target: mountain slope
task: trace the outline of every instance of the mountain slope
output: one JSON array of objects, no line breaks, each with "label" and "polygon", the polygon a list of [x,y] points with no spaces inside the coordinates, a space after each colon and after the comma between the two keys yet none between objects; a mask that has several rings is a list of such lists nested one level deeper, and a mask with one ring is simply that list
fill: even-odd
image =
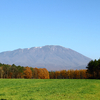
[{"label": "mountain slope", "polygon": [[48,46],[39,47],[35,47],[23,49],[18,49],[13,51],[9,51],[0,53],[0,61],[1,63],[10,64],[14,64],[23,66],[40,67],[44,67],[48,69],[49,70],[53,70],[70,69],[76,69],[76,68],[78,69],[82,68],[80,69],[85,69],[85,68],[87,64],[91,59],[86,57],[79,53],[71,49],[62,47],[63,46],[46,45]]}]

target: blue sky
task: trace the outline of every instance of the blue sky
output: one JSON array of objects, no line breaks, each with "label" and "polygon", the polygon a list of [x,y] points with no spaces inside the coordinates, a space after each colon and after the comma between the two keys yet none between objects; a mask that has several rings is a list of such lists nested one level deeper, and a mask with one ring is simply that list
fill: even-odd
[{"label": "blue sky", "polygon": [[100,0],[0,0],[0,52],[7,51],[11,51],[20,48],[26,48],[42,46],[49,45],[59,45],[68,48],[70,48],[92,59],[99,59],[100,57],[100,45],[99,47],[100,39]]}]

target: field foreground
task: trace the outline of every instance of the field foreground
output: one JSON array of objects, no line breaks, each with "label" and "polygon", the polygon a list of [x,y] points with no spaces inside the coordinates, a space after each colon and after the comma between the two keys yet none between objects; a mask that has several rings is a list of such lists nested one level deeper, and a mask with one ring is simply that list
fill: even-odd
[{"label": "field foreground", "polygon": [[100,100],[100,80],[92,79],[0,79],[0,100]]}]

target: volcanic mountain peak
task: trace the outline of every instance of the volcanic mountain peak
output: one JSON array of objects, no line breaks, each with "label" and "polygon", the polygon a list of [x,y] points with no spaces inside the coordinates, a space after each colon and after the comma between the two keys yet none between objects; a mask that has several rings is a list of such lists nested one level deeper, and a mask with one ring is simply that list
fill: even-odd
[{"label": "volcanic mountain peak", "polygon": [[35,47],[22,49],[18,49],[13,51],[9,51],[0,53],[0,61],[1,63],[10,64],[14,64],[24,66],[34,67],[38,67],[47,68],[49,70],[54,70],[71,69],[85,69],[87,64],[91,59],[71,49],[56,45],[48,45],[40,47]]}]

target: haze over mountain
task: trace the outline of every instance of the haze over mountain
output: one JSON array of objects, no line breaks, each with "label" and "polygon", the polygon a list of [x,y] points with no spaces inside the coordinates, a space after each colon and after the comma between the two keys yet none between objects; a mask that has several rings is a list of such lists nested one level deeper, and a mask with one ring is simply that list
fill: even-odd
[{"label": "haze over mountain", "polygon": [[36,47],[21,49],[19,49],[12,51],[1,52],[0,55],[0,62],[3,63],[8,64],[12,64],[24,66],[35,67],[42,68],[46,68],[48,70],[58,70],[67,69],[65,70],[72,69],[85,69],[88,63],[91,59],[71,49],[60,46],[51,45],[47,45],[47,46],[40,47]]}]

